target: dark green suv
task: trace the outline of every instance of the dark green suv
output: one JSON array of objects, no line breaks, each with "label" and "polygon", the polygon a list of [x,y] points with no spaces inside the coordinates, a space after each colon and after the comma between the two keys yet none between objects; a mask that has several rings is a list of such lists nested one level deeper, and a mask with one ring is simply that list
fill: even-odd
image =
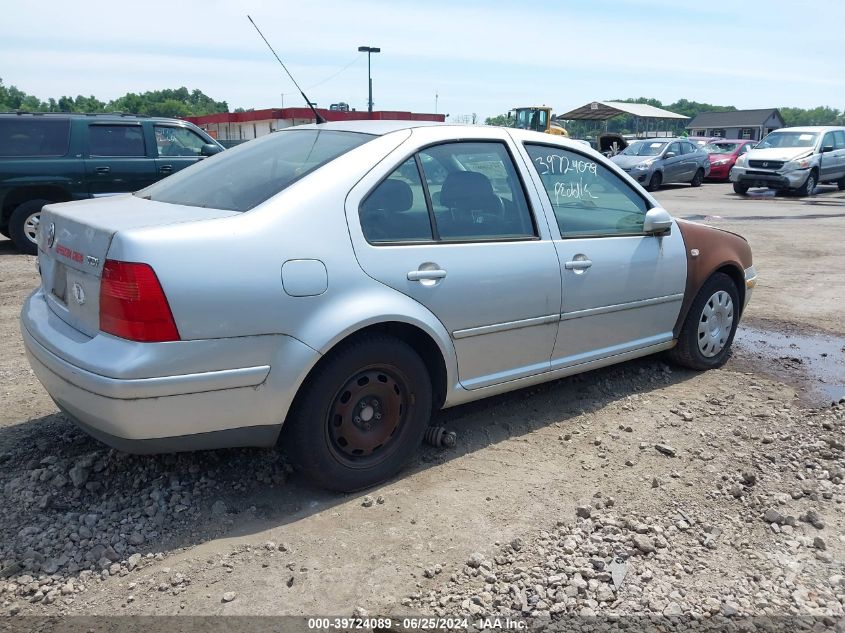
[{"label": "dark green suv", "polygon": [[190,123],[181,120],[114,114],[44,114],[13,113],[0,115],[0,233],[10,238],[21,252],[33,254],[37,253],[36,238],[41,208],[46,204],[136,191],[206,157],[217,153],[224,148],[202,130]]}]

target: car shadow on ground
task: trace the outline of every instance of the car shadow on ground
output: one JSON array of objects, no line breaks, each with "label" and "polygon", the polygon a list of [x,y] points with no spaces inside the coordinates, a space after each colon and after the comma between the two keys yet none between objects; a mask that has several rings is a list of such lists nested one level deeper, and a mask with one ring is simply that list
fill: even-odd
[{"label": "car shadow on ground", "polygon": [[[273,449],[233,449],[150,456],[130,455],[112,450],[86,435],[59,413],[0,428],[0,488],[5,491],[5,502],[0,509],[0,568],[32,555],[38,564],[57,555],[50,551],[32,554],[31,543],[20,541],[28,526],[58,526],[88,514],[99,517],[86,549],[99,542],[115,544],[115,534],[128,535],[140,520],[143,541],[120,546],[121,558],[133,553],[163,552],[196,545],[224,536],[245,536],[299,521],[364,493],[376,495],[382,487],[476,451],[559,423],[563,434],[569,421],[583,414],[599,411],[611,403],[691,379],[697,373],[669,366],[662,356],[651,356],[438,412],[432,422],[457,432],[457,447],[450,449],[422,446],[413,462],[391,481],[353,496],[316,489],[290,470],[282,451]],[[55,540],[63,545],[68,534],[59,534]]]},{"label": "car shadow on ground", "polygon": [[7,255],[16,255],[20,254],[16,248],[11,240],[4,237],[5,236],[0,236],[0,256]]}]

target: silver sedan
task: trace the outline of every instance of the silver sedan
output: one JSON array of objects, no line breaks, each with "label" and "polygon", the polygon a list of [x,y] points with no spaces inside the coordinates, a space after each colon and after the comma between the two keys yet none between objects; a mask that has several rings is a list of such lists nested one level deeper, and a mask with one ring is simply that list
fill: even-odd
[{"label": "silver sedan", "polygon": [[40,286],[22,306],[22,332],[31,366],[62,411],[94,437],[133,453],[282,444],[304,473],[323,486],[345,491],[364,488],[396,473],[419,446],[433,411],[668,349],[681,364],[702,370],[723,364],[755,279],[749,246],[740,236],[673,218],[628,175],[593,150],[563,138],[512,129],[391,122],[357,122],[295,127],[221,153],[135,194],[44,207],[39,238]]}]

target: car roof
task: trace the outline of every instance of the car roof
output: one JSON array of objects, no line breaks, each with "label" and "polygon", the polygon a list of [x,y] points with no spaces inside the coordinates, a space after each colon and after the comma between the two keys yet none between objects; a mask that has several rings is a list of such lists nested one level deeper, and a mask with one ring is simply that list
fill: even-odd
[{"label": "car roof", "polygon": [[182,119],[167,117],[156,117],[144,115],[132,114],[116,112],[108,113],[82,113],[60,112],[0,112],[0,118],[14,118],[31,119],[35,118],[54,119],[86,119],[100,121],[153,120],[151,121],[173,122],[177,122],[185,124],[191,123]]},{"label": "car roof", "polygon": [[430,121],[388,120],[354,120],[352,121],[339,121],[316,124],[299,125],[285,128],[279,131],[311,129],[342,131],[382,135],[401,130],[420,127],[437,126],[444,126],[448,124]]},{"label": "car roof", "polygon": [[845,127],[841,126],[797,126],[795,127],[785,127],[774,130],[774,132],[785,131],[794,132],[815,133],[839,130],[845,130]]}]

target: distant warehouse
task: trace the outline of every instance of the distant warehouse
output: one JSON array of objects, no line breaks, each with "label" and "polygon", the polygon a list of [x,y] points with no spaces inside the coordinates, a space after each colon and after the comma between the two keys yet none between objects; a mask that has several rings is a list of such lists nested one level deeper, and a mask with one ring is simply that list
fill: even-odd
[{"label": "distant warehouse", "polygon": [[[302,107],[277,108],[231,113],[221,113],[184,118],[205,130],[209,135],[226,145],[256,138],[288,127],[316,122],[310,108]],[[396,120],[445,122],[445,115],[396,111],[351,111],[318,109],[319,114],[329,121],[374,120]]]},{"label": "distant warehouse", "polygon": [[719,137],[729,139],[759,140],[772,131],[779,128],[785,127],[785,123],[777,108],[768,109],[742,110],[719,112],[704,112],[696,116],[686,127],[691,136],[712,137]]}]

